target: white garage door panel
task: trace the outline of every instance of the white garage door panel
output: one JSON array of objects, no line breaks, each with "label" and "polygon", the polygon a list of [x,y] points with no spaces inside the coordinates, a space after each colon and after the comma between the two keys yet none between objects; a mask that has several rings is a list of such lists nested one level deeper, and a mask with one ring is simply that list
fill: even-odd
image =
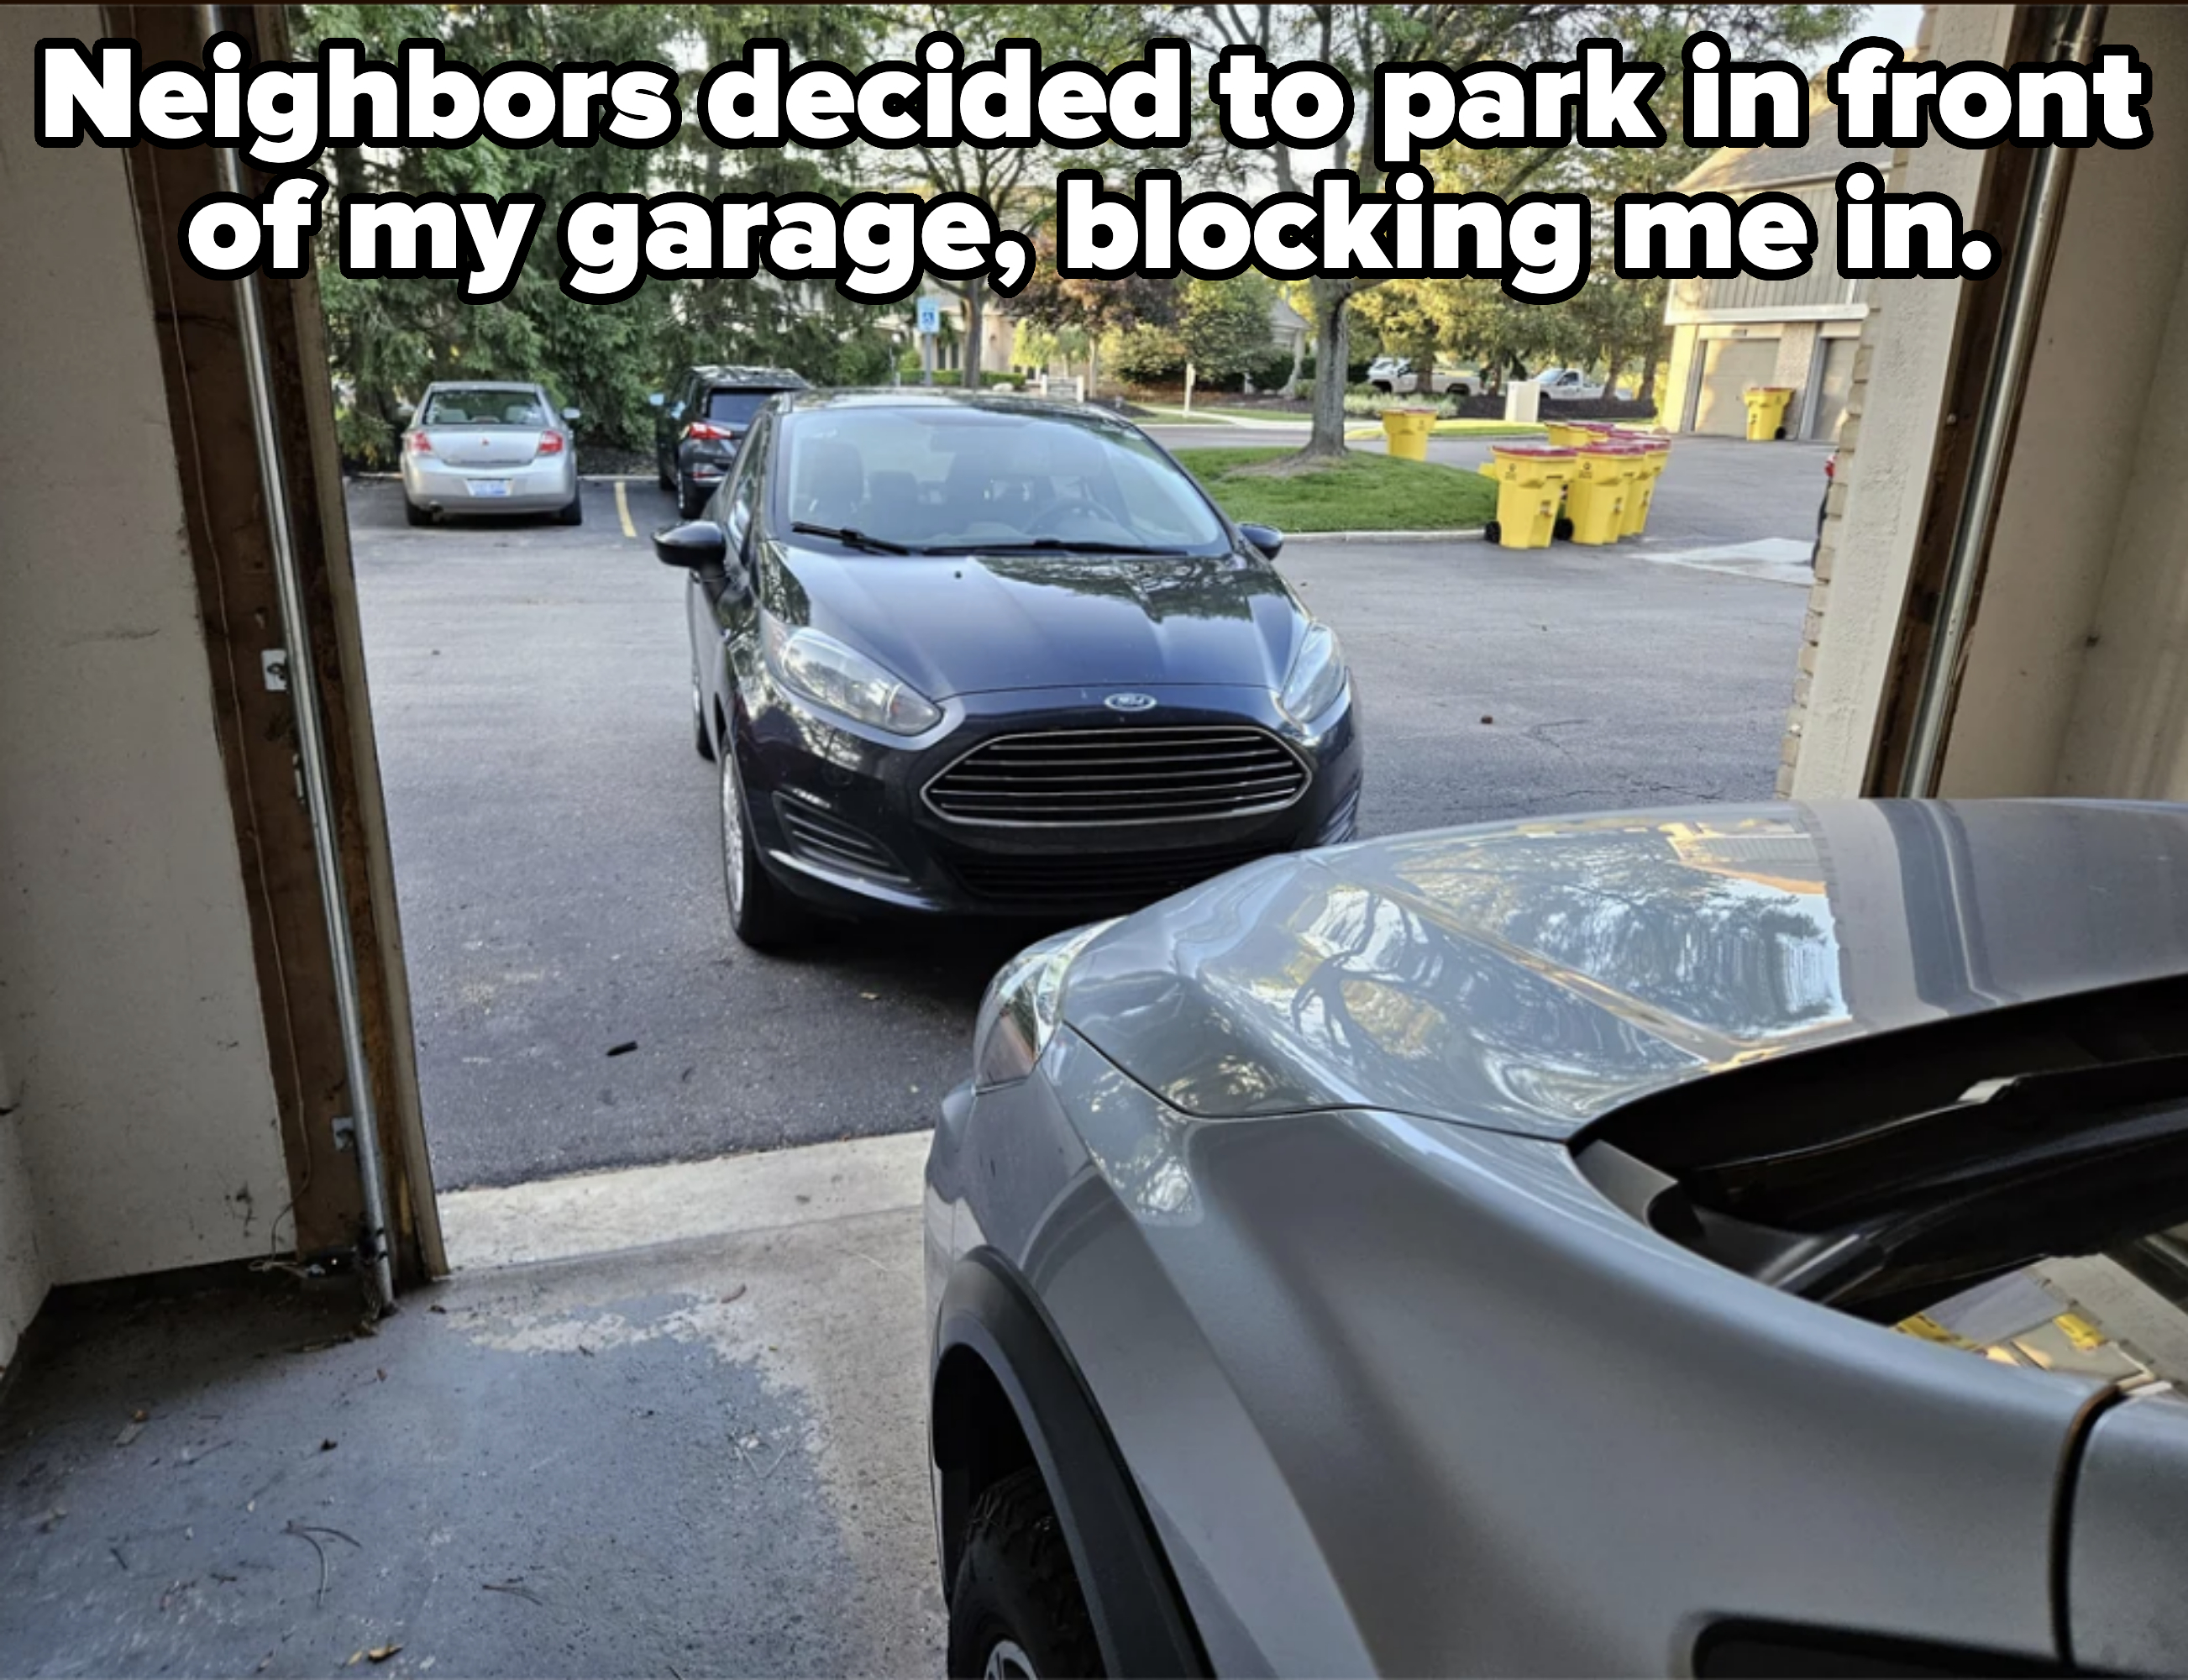
[{"label": "white garage door panel", "polygon": [[1746,422],[1743,392],[1748,386],[1772,383],[1776,369],[1779,347],[1774,338],[1707,341],[1692,429],[1697,434],[1743,437]]}]

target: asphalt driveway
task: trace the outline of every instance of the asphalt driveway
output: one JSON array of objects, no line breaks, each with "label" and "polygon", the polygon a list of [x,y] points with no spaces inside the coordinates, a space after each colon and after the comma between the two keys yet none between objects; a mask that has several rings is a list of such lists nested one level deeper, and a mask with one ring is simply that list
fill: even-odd
[{"label": "asphalt driveway", "polygon": [[[371,685],[414,992],[426,1112],[438,1183],[447,1189],[919,1129],[964,1070],[973,1006],[1022,930],[915,925],[840,930],[795,961],[758,957],[730,940],[721,897],[712,771],[691,750],[681,575],[655,562],[643,538],[674,512],[650,480],[587,483],[583,527],[510,521],[408,529],[393,482],[358,482],[350,498]],[[1369,757],[1362,824],[1369,833],[1560,811],[1768,796],[1806,599],[1783,581],[1651,562],[1632,549],[1512,554],[1465,539],[1412,544],[1295,541],[1282,562],[1305,596],[1343,635],[1362,695]],[[1797,534],[1814,516],[1809,450],[1713,453],[1684,448],[1659,495],[1660,518],[1677,530],[1689,476],[1704,538]]]}]

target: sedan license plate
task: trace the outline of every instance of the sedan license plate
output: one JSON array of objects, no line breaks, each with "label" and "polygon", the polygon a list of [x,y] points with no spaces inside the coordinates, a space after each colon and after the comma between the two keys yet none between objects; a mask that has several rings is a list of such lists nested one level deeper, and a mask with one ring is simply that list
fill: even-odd
[{"label": "sedan license plate", "polygon": [[478,479],[468,481],[469,493],[474,497],[507,497],[510,493],[510,482],[505,479]]}]

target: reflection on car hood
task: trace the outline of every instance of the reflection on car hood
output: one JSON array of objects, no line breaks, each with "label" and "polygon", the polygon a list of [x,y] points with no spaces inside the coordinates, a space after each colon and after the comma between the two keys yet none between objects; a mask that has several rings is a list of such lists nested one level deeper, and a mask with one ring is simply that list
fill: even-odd
[{"label": "reflection on car hood", "polygon": [[1300,611],[1273,569],[1245,557],[1190,558],[1047,554],[933,556],[838,555],[801,547],[781,550],[782,566],[800,585],[783,591],[785,617],[815,627],[877,659],[930,697],[1001,690],[1083,685],[1215,685],[1280,688],[1299,631]]},{"label": "reflection on car hood", "polygon": [[2011,1003],[2188,972],[2188,805],[2001,801],[1725,806],[1467,828],[1379,841],[1252,865],[1133,916],[1087,949],[1070,973],[1064,1018],[1111,1059],[1184,1112],[1216,1119],[1342,1106],[1374,1107],[1538,1136],[1560,1136],[1643,1093],[1768,1056]]}]

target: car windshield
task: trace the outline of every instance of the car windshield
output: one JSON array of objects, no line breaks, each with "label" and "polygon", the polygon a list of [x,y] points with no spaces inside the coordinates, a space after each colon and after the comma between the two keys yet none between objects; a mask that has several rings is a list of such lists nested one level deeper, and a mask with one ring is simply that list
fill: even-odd
[{"label": "car windshield", "polygon": [[538,429],[551,425],[551,417],[536,393],[505,387],[450,387],[434,392],[427,397],[420,423],[426,426],[456,425],[476,426],[504,426]]},{"label": "car windshield", "polygon": [[1229,550],[1226,528],[1199,489],[1181,469],[1130,427],[1091,418],[939,404],[925,407],[823,409],[787,416],[776,477],[782,521],[820,534],[842,531],[916,552],[1070,551],[1215,553]]},{"label": "car windshield", "polygon": [[743,426],[748,426],[766,402],[778,392],[775,389],[720,388],[710,392],[706,406],[705,418],[713,421]]}]

